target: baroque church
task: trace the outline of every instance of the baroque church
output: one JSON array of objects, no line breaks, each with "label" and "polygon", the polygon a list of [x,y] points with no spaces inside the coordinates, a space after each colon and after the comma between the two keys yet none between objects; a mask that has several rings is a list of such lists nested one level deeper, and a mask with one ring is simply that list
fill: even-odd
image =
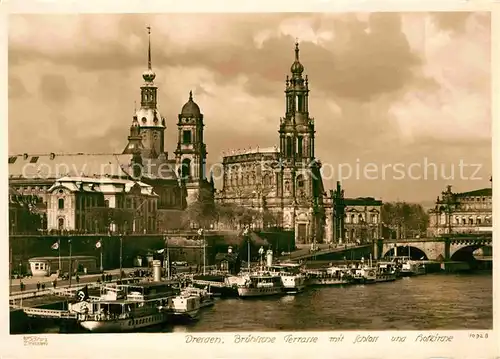
[{"label": "baroque church", "polygon": [[[142,74],[143,84],[140,88],[141,101],[133,116],[128,142],[122,153],[94,154],[58,154],[54,153],[42,154],[11,154],[8,159],[9,167],[9,186],[16,197],[25,202],[33,203],[43,218],[42,224],[45,229],[54,229],[54,222],[47,219],[48,208],[53,201],[51,190],[56,181],[63,179],[67,188],[72,188],[77,192],[95,191],[106,186],[98,186],[102,182],[110,183],[110,179],[116,179],[112,192],[119,191],[117,183],[122,183],[122,191],[131,186],[117,180],[130,180],[151,187],[149,198],[153,193],[157,198],[154,208],[156,219],[130,230],[149,232],[160,231],[171,227],[178,228],[183,210],[191,203],[199,199],[201,193],[213,197],[214,183],[206,179],[205,172],[207,152],[203,137],[203,115],[199,107],[194,101],[191,92],[177,119],[178,141],[172,157],[165,150],[166,119],[161,114],[157,105],[158,89],[154,82],[156,75],[152,69],[150,28],[148,28],[148,69]],[[64,222],[55,229],[71,230],[79,229],[96,230],[92,223],[83,219],[83,224],[78,225],[74,220]],[[132,201],[128,206],[141,214],[148,206]],[[101,205],[107,201],[94,201],[86,200],[87,208]],[[75,209],[77,204],[67,198],[66,207]],[[56,212],[61,216],[67,208],[56,208]],[[58,198],[54,203],[64,203],[64,198]],[[92,181],[95,185],[87,186]],[[57,196],[64,196],[63,191]]]},{"label": "baroque church", "polygon": [[216,194],[217,201],[221,203],[231,203],[251,207],[261,212],[268,223],[263,223],[264,227],[279,227],[295,231],[295,237],[298,242],[322,242],[324,235],[325,224],[324,189],[320,171],[321,163],[315,158],[315,130],[314,119],[309,116],[309,84],[307,75],[303,77],[304,67],[300,62],[298,42],[295,46],[295,60],[291,66],[291,76],[287,76],[285,84],[285,95],[286,101],[285,116],[280,119],[278,132],[280,145],[270,148],[258,148],[237,153],[232,153],[223,157],[223,189]]},{"label": "baroque church", "polygon": [[261,213],[259,227],[276,227],[294,231],[296,243],[330,243],[365,242],[380,238],[382,234],[381,210],[382,202],[372,197],[345,198],[339,181],[335,190],[325,191],[321,174],[321,162],[315,157],[315,120],[309,114],[309,81],[301,62],[299,44],[295,43],[295,58],[285,82],[285,113],[279,122],[278,135],[279,145],[273,147],[234,151],[223,156],[223,174],[222,189],[216,193],[216,201],[222,204],[234,204],[251,208]]}]

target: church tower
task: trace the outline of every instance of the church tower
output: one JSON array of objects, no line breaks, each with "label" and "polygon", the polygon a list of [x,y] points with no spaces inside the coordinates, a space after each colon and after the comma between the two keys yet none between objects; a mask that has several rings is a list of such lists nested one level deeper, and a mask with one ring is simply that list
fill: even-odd
[{"label": "church tower", "polygon": [[[133,153],[137,147],[137,137],[141,137],[141,153],[144,158],[155,158],[164,153],[165,120],[160,114],[157,108],[157,88],[154,82],[156,75],[152,70],[151,51],[151,28],[147,26],[148,34],[148,68],[142,75],[144,83],[141,87],[141,106],[136,112],[131,129],[131,133],[129,137],[129,142],[123,153]],[[139,133],[135,127],[135,120],[138,124],[139,128]]]},{"label": "church tower", "polygon": [[318,189],[319,164],[315,161],[314,146],[315,131],[314,126],[314,119],[309,117],[309,85],[307,75],[303,78],[304,66],[300,63],[299,52],[299,44],[295,43],[295,60],[291,67],[291,78],[287,76],[285,85],[285,96],[286,102],[285,117],[280,119],[279,133],[280,137],[280,155],[281,159],[280,182],[278,193],[282,200],[283,217],[284,225],[295,230],[297,242],[306,242],[313,241],[315,237],[314,219],[315,209],[317,205]]},{"label": "church tower", "polygon": [[[188,101],[182,108],[181,112],[178,116],[178,144],[175,152],[176,160],[176,170],[180,177],[184,181],[188,194],[188,204],[200,199],[201,194],[203,198],[202,190],[209,184],[206,179],[206,160],[207,156],[206,147],[203,137],[203,128],[204,130],[203,116],[198,105],[193,100],[192,90],[190,92]],[[207,190],[207,195],[211,192]]]}]

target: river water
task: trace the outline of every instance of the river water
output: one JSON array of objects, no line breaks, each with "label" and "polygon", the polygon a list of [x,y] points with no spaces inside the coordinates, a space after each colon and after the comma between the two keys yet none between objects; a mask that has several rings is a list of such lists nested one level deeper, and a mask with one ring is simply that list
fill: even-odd
[{"label": "river water", "polygon": [[[392,282],[364,285],[356,285],[340,287],[330,287],[308,288],[300,294],[258,299],[218,299],[213,307],[203,309],[198,321],[186,325],[166,326],[162,328],[149,328],[147,332],[217,332],[240,331],[317,331],[352,330],[440,330],[493,329],[493,314],[492,273],[477,272],[464,274],[430,274],[417,277],[405,278]],[[54,332],[56,328],[47,328],[45,332]]]}]

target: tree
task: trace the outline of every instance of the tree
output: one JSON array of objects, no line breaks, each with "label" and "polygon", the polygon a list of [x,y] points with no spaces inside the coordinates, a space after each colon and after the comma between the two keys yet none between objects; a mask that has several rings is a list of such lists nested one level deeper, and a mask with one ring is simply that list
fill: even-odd
[{"label": "tree", "polygon": [[182,218],[185,223],[193,224],[199,228],[208,228],[213,222],[217,220],[217,214],[216,207],[213,196],[207,188],[202,188],[200,192],[198,192],[196,199],[193,203],[189,204],[184,211]]},{"label": "tree", "polygon": [[407,237],[411,233],[420,235],[424,234],[427,229],[429,223],[429,219],[428,215],[420,204],[401,202],[389,202],[383,204],[381,214],[382,222],[393,231],[396,231],[396,238],[398,239]]},{"label": "tree", "polygon": [[134,210],[132,209],[119,208],[99,207],[94,207],[89,209],[87,213],[90,220],[97,223],[97,228],[102,231],[106,231],[111,230],[111,226],[113,223],[118,231],[123,230],[123,231],[132,229],[132,224],[134,220]]}]

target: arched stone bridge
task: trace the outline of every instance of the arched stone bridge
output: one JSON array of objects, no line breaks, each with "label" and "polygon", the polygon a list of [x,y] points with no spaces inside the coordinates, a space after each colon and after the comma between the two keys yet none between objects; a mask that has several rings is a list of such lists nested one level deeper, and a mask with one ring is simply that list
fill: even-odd
[{"label": "arched stone bridge", "polygon": [[386,240],[380,241],[376,247],[377,257],[393,256],[397,254],[399,256],[410,256],[415,259],[441,260],[440,259],[456,261],[466,261],[472,259],[474,250],[484,247],[492,247],[492,234],[485,235],[476,235],[464,236],[462,235],[433,238]]}]

